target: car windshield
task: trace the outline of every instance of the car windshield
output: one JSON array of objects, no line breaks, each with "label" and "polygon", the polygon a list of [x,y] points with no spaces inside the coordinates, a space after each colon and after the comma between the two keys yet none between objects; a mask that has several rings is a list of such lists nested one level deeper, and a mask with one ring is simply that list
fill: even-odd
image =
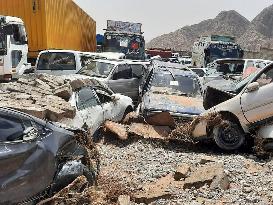
[{"label": "car windshield", "polygon": [[90,76],[95,77],[105,77],[105,78],[109,75],[111,71],[114,67],[115,65],[110,63],[94,61],[91,61],[91,62],[82,68],[78,73],[81,74]]},{"label": "car windshield", "polygon": [[173,75],[170,73],[155,73],[152,82],[152,89],[151,89],[153,93],[166,94],[175,95],[179,95],[194,96],[201,95],[200,87],[197,78],[191,76],[177,75]]}]

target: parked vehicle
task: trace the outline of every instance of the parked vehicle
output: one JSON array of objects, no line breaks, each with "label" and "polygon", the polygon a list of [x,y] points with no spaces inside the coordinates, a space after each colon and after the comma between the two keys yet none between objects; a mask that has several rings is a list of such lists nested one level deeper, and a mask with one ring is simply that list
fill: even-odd
[{"label": "parked vehicle", "polygon": [[76,74],[80,69],[88,64],[88,63],[97,58],[102,58],[102,54],[84,52],[68,50],[47,50],[40,52],[40,53],[37,59],[36,64],[36,73],[45,73],[53,75],[59,75]]},{"label": "parked vehicle", "polygon": [[116,94],[103,83],[95,79],[91,79],[86,76],[82,76],[75,74],[76,75],[63,76],[63,78],[68,80],[85,79],[90,79],[92,83],[86,86],[82,87],[72,94],[70,101],[71,105],[76,108],[76,116],[72,119],[65,119],[60,122],[70,127],[81,128],[87,125],[92,134],[96,133],[99,129],[103,122],[107,120],[111,120],[117,122],[121,121],[129,112],[133,111],[133,103],[131,98],[118,94]]},{"label": "parked vehicle", "polygon": [[142,103],[140,105],[140,111],[145,117],[161,112],[169,112],[172,116],[181,120],[189,120],[199,115],[204,111],[203,107],[201,94],[202,92],[201,86],[197,75],[193,72],[187,69],[183,69],[185,70],[170,67],[166,68],[155,67],[151,71],[147,77],[146,82],[143,88],[144,91],[142,99]]},{"label": "parked vehicle", "polygon": [[138,60],[145,60],[145,42],[143,34],[141,30],[141,26],[143,26],[139,23],[135,23],[116,21],[108,20],[107,23],[107,28],[104,35],[104,51],[107,52],[115,52],[124,53],[127,59]]},{"label": "parked vehicle", "polygon": [[81,69],[78,74],[88,75],[89,76],[94,77],[98,80],[103,82],[109,86],[114,92],[119,93],[131,97],[134,101],[138,100],[139,92],[139,87],[142,83],[143,79],[142,78],[146,71],[147,73],[147,66],[150,62],[132,61],[126,60],[121,61],[109,60],[94,60],[86,66]]},{"label": "parked vehicle", "polygon": [[71,0],[23,0],[0,0],[0,13],[3,15],[20,17],[24,21],[27,33],[28,33],[28,45],[29,49],[28,56],[28,62],[35,64],[38,55],[40,51],[51,49],[59,49],[74,50],[90,52],[96,52],[96,22],[73,1]]},{"label": "parked vehicle", "polygon": [[53,123],[44,121],[29,115],[7,108],[0,108],[0,167],[0,204],[36,203],[35,196],[49,195],[63,188],[73,181],[77,177],[82,175],[86,176],[90,183],[94,183],[96,177],[96,173],[84,160],[87,156],[87,150],[82,146],[77,143],[73,132],[60,127]]},{"label": "parked vehicle", "polygon": [[192,64],[193,66],[202,67],[207,67],[207,65],[215,60],[225,58],[242,58],[243,56],[243,51],[240,46],[236,42],[235,44],[235,39],[234,37],[226,36],[213,35],[209,36],[206,36],[200,37],[199,41],[194,43],[192,54]]},{"label": "parked vehicle", "polygon": [[25,29],[24,22],[19,18],[8,16],[0,16],[0,80],[4,80],[8,81],[14,78],[18,78],[18,76],[23,74],[32,67],[27,62],[28,46],[28,42],[27,35]]},{"label": "parked vehicle", "polygon": [[232,98],[211,108],[202,114],[204,116],[212,114],[219,113],[224,121],[216,126],[210,126],[206,119],[201,120],[194,127],[192,134],[195,138],[206,136],[213,139],[220,148],[227,150],[235,150],[240,148],[245,143],[247,135],[254,134],[258,137],[272,141],[273,136],[272,133],[273,128],[272,123],[273,97],[272,93],[273,79],[273,64],[269,65],[255,75],[248,83],[239,94]]}]

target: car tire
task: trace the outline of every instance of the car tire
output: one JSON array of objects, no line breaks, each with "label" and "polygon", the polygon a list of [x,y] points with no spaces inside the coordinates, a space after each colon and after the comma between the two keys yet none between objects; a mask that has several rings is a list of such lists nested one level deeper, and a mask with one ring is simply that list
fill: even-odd
[{"label": "car tire", "polygon": [[216,126],[213,130],[213,133],[212,131],[213,138],[218,147],[219,147],[224,150],[228,151],[232,151],[237,150],[242,147],[246,140],[246,136],[244,132],[240,126],[236,123],[232,122],[228,120],[223,120],[223,122],[220,126]]}]

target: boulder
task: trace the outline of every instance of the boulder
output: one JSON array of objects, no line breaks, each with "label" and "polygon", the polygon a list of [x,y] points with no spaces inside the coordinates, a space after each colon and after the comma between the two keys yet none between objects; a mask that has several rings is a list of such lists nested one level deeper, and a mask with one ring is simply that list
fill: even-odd
[{"label": "boulder", "polygon": [[122,125],[121,124],[110,121],[106,121],[104,124],[104,130],[105,132],[109,132],[112,133],[120,139],[123,140],[127,140],[128,138],[128,134],[126,126]]},{"label": "boulder", "polygon": [[229,181],[228,176],[225,174],[224,169],[222,164],[219,164],[215,163],[213,164],[205,165],[205,166],[198,168],[190,174],[188,178],[185,179],[184,185],[183,189],[189,189],[193,187],[194,187],[198,189],[202,187],[206,184],[210,186],[210,188],[214,189],[214,188],[218,187],[226,191],[229,187],[230,182]]},{"label": "boulder", "polygon": [[190,167],[189,165],[184,163],[184,164],[179,165],[176,170],[174,174],[174,178],[177,182],[178,181],[187,177],[187,176],[190,171]]},{"label": "boulder", "polygon": [[153,114],[149,116],[145,117],[145,120],[148,124],[158,126],[164,126],[175,127],[175,121],[173,117],[171,116],[169,112],[161,112],[159,113]]}]

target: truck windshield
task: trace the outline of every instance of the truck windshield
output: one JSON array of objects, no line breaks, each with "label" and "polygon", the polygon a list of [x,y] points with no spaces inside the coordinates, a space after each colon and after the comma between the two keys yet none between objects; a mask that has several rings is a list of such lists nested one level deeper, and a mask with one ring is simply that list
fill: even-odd
[{"label": "truck windshield", "polygon": [[110,63],[94,61],[91,61],[88,65],[84,66],[78,73],[78,74],[89,75],[87,76],[98,77],[108,77],[108,76],[115,65]]},{"label": "truck windshield", "polygon": [[37,70],[76,70],[76,64],[75,57],[73,53],[61,52],[48,52],[40,55],[37,67]]},{"label": "truck windshield", "polygon": [[207,58],[206,59],[206,63],[209,63],[214,61],[215,60],[223,58],[240,58],[241,56],[241,52],[242,52],[239,46],[235,45],[223,44],[211,44],[206,50],[206,54]]}]

